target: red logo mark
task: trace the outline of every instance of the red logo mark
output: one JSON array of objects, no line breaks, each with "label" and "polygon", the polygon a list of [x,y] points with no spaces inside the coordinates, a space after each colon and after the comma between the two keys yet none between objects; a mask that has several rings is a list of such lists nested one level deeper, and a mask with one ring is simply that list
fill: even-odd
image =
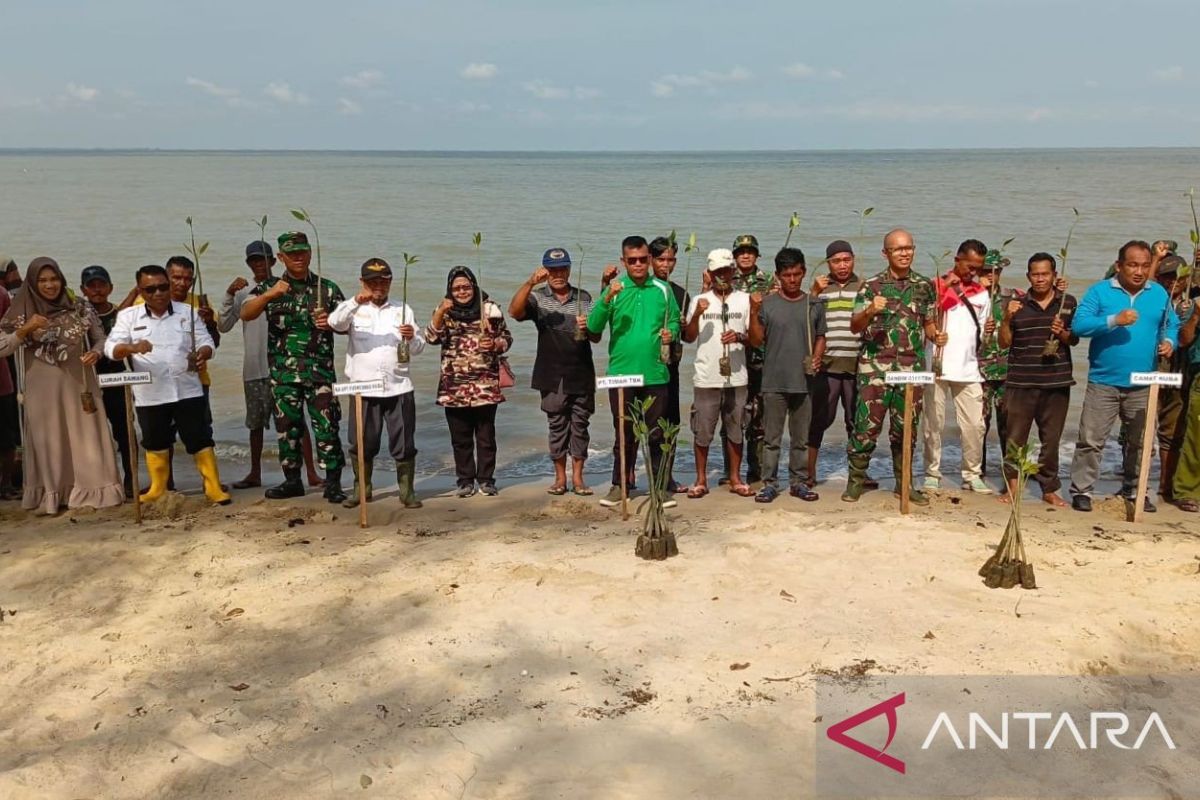
[{"label": "red logo mark", "polygon": [[[905,693],[900,693],[844,720],[828,728],[827,733],[828,738],[901,774],[906,774],[905,762],[884,753],[892,741],[897,731],[898,722],[896,709],[905,703]],[[886,715],[888,726],[888,737],[881,750],[875,748],[847,735],[845,732],[881,715]]]}]

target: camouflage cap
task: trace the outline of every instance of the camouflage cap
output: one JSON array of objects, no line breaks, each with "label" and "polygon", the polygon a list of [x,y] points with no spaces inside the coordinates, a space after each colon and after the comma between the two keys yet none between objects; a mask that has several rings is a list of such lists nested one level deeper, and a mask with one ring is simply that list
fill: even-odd
[{"label": "camouflage cap", "polygon": [[736,237],[731,249],[736,253],[737,250],[746,248],[753,249],[756,253],[760,253],[758,242],[755,236],[750,234],[743,234]]},{"label": "camouflage cap", "polygon": [[998,270],[1011,265],[1011,260],[1003,255],[999,250],[992,249],[987,251],[984,260],[984,269],[989,271]]},{"label": "camouflage cap", "polygon": [[282,253],[307,252],[311,250],[306,233],[297,231],[291,231],[281,234],[278,238],[278,250]]}]

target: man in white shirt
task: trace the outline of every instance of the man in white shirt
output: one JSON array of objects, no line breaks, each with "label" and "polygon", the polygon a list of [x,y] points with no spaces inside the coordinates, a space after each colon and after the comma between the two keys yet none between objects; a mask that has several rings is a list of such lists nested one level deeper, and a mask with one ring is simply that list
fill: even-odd
[{"label": "man in white shirt", "polygon": [[414,388],[410,377],[408,363],[399,363],[397,348],[404,341],[412,354],[420,354],[426,344],[419,332],[412,309],[404,303],[388,300],[393,271],[383,258],[371,258],[361,266],[360,293],[348,301],[340,304],[329,315],[329,325],[336,332],[349,334],[345,371],[346,378],[352,382],[383,380],[383,390],[363,395],[363,454],[366,476],[358,475],[357,419],[350,414],[349,459],[355,474],[355,489],[343,503],[346,508],[357,507],[359,499],[358,482],[365,480],[367,499],[371,500],[373,463],[380,449],[383,427],[387,428],[390,454],[395,461],[401,502],[405,508],[420,508],[423,504],[415,497],[414,486],[416,449],[414,444],[415,418]]},{"label": "man in white shirt", "polygon": [[[230,495],[222,489],[204,392],[198,373],[213,355],[214,342],[199,314],[187,304],[171,301],[168,274],[160,265],[148,265],[136,272],[137,286],[145,304],[131,306],[119,312],[105,344],[105,356],[115,361],[130,358],[134,372],[150,372],[153,383],[132,386],[151,485],[141,497],[142,502],[156,501],[166,492],[170,465],[170,453],[176,432],[192,456],[203,479],[205,494],[210,501],[223,505],[231,502]],[[194,340],[194,369],[188,369]]]},{"label": "man in white shirt", "polygon": [[990,495],[991,490],[982,479],[982,451],[984,438],[983,403],[983,381],[978,358],[984,337],[994,329],[991,307],[990,278],[980,280],[976,277],[983,267],[987,249],[980,240],[968,239],[959,246],[951,273],[936,278],[937,309],[942,322],[937,327],[948,336],[941,350],[931,343],[928,347],[937,380],[925,389],[924,451],[925,477],[924,490],[940,489],[941,473],[942,435],[946,420],[947,400],[953,398],[957,423],[961,434],[961,477],[964,490]]},{"label": "man in white shirt", "polygon": [[729,249],[715,249],[708,254],[708,269],[711,289],[697,296],[691,303],[682,337],[685,342],[698,342],[694,363],[694,388],[692,418],[697,481],[688,492],[689,498],[699,498],[708,493],[706,472],[709,449],[720,419],[726,438],[725,462],[729,467],[730,491],[741,496],[753,496],[753,491],[739,479],[743,448],[743,424],[749,377],[746,356],[750,315],[750,295],[733,288],[735,262],[733,254]]}]

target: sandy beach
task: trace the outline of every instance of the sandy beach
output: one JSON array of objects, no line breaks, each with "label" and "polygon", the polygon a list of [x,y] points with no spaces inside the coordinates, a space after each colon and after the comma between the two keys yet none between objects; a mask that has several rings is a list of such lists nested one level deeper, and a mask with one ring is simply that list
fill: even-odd
[{"label": "sandy beach", "polygon": [[286,797],[563,798],[811,797],[817,675],[1137,674],[1194,671],[1198,662],[1200,542],[1193,522],[1170,506],[1135,526],[1111,498],[1089,515],[1027,503],[1028,546],[1040,589],[987,590],[975,572],[999,540],[1008,510],[993,498],[942,491],[929,507],[902,518],[890,491],[871,492],[857,506],[839,502],[840,481],[829,481],[815,505],[785,497],[766,507],[721,492],[675,509],[680,555],[666,562],[644,562],[633,555],[637,522],[578,498],[550,498],[535,483],[506,488],[499,497],[450,498],[425,490],[426,508],[404,512],[390,489],[370,504],[372,527],[359,529],[355,512],[308,498],[275,504],[248,490],[230,508],[209,508],[200,497],[172,495],[138,529],[129,508],[39,520],[8,509],[0,520],[0,682],[8,689],[0,716],[0,796],[8,798]]}]

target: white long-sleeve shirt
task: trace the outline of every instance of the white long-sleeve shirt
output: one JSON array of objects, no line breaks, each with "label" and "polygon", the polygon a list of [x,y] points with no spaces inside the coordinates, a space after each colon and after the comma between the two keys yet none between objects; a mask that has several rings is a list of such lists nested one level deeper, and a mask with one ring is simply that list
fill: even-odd
[{"label": "white long-sleeve shirt", "polygon": [[134,305],[118,313],[113,327],[105,343],[105,356],[115,360],[116,346],[142,340],[150,341],[154,348],[148,353],[130,355],[134,372],[150,372],[153,383],[132,386],[136,406],[151,406],[169,403],[203,395],[203,389],[199,374],[187,371],[187,361],[191,348],[192,320],[195,319],[195,345],[197,350],[207,346],[215,353],[215,345],[202,320],[187,304],[173,301],[161,318],[154,316],[146,305]]},{"label": "white long-sleeve shirt", "polygon": [[390,397],[414,391],[408,366],[397,363],[397,345],[401,340],[399,329],[404,324],[414,326],[415,334],[409,345],[412,356],[421,353],[426,345],[411,308],[400,302],[389,300],[381,307],[371,303],[359,304],[355,298],[351,298],[336,307],[329,315],[328,324],[336,331],[349,334],[345,370],[348,381],[383,380],[384,391],[363,395],[374,397]]},{"label": "white long-sleeve shirt", "polygon": [[267,356],[268,322],[265,313],[252,321],[240,320],[240,310],[256,286],[252,284],[239,290],[235,295],[225,293],[218,315],[218,328],[221,333],[228,333],[239,320],[242,324],[244,354],[243,363],[243,382],[270,378]]}]

